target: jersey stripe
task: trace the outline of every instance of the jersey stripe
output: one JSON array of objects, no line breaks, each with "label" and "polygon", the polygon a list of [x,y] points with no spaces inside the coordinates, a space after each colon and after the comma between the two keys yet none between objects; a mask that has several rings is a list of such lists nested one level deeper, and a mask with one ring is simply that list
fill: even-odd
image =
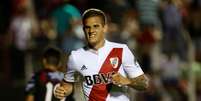
[{"label": "jersey stripe", "polygon": [[[113,48],[107,57],[102,65],[100,70],[99,73],[105,73],[105,74],[109,72],[118,72],[120,66],[122,62],[122,54],[123,48]],[[89,101],[105,101],[108,95],[109,91],[107,88],[108,85],[111,85],[109,84],[100,84],[96,85],[93,85],[92,89],[89,96]],[[113,64],[112,66],[110,59],[112,58],[118,58],[118,64],[116,68],[113,68]]]}]

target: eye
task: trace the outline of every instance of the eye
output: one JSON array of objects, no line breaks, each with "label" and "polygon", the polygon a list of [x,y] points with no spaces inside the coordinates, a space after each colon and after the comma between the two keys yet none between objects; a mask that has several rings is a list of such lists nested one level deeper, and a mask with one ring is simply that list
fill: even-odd
[{"label": "eye", "polygon": [[97,28],[101,25],[94,25],[94,28]]},{"label": "eye", "polygon": [[87,30],[91,27],[88,26],[84,26],[84,29]]}]

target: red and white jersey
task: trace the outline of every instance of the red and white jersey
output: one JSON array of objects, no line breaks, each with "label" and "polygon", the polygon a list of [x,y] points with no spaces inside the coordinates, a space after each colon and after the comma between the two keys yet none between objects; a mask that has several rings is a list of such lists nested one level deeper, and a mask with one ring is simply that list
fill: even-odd
[{"label": "red and white jersey", "polygon": [[[67,72],[64,78],[65,81],[70,82],[74,82],[75,80],[74,75],[75,71],[79,72],[84,78],[83,85],[83,90],[86,100],[89,101],[129,101],[128,97],[120,96],[121,97],[120,98],[116,97],[112,96],[112,94],[110,94],[110,92],[112,85],[111,81],[111,77],[114,72],[118,72],[125,77],[134,78],[143,74],[143,72],[141,68],[136,60],[134,56],[127,46],[128,45],[111,42],[110,42],[106,40],[104,46],[97,50],[97,51],[87,48],[82,48],[75,51],[72,51],[70,57],[69,55],[69,60],[67,64]],[[121,98],[124,98],[122,99],[124,100],[120,99]]]}]

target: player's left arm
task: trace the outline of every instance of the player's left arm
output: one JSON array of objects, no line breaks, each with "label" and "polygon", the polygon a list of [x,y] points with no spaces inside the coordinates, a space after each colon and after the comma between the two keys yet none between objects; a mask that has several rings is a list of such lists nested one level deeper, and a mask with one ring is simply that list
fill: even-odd
[{"label": "player's left arm", "polygon": [[144,74],[143,74],[139,76],[134,78],[128,79],[130,80],[130,84],[127,85],[137,90],[144,90],[148,89],[149,85],[149,81],[148,77]]},{"label": "player's left arm", "polygon": [[144,73],[142,69],[134,56],[134,55],[126,45],[125,46],[123,50],[122,61],[122,66],[124,70],[127,75],[127,77],[123,76],[119,73],[114,74],[112,78],[114,84],[121,85],[126,85],[131,87],[137,90],[143,90],[147,89],[149,84],[149,80],[147,76]]},{"label": "player's left arm", "polygon": [[144,74],[141,75],[134,78],[127,78],[123,76],[119,73],[117,73],[112,76],[113,84],[117,85],[118,86],[128,86],[133,88],[137,90],[146,90],[149,86],[149,81],[148,77]]}]

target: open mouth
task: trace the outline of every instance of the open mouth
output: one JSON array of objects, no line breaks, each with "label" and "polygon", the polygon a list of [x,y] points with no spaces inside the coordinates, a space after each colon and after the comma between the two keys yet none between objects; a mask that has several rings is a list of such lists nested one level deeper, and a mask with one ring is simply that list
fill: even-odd
[{"label": "open mouth", "polygon": [[89,34],[89,38],[95,38],[97,36],[95,34],[91,34],[90,36]]}]

